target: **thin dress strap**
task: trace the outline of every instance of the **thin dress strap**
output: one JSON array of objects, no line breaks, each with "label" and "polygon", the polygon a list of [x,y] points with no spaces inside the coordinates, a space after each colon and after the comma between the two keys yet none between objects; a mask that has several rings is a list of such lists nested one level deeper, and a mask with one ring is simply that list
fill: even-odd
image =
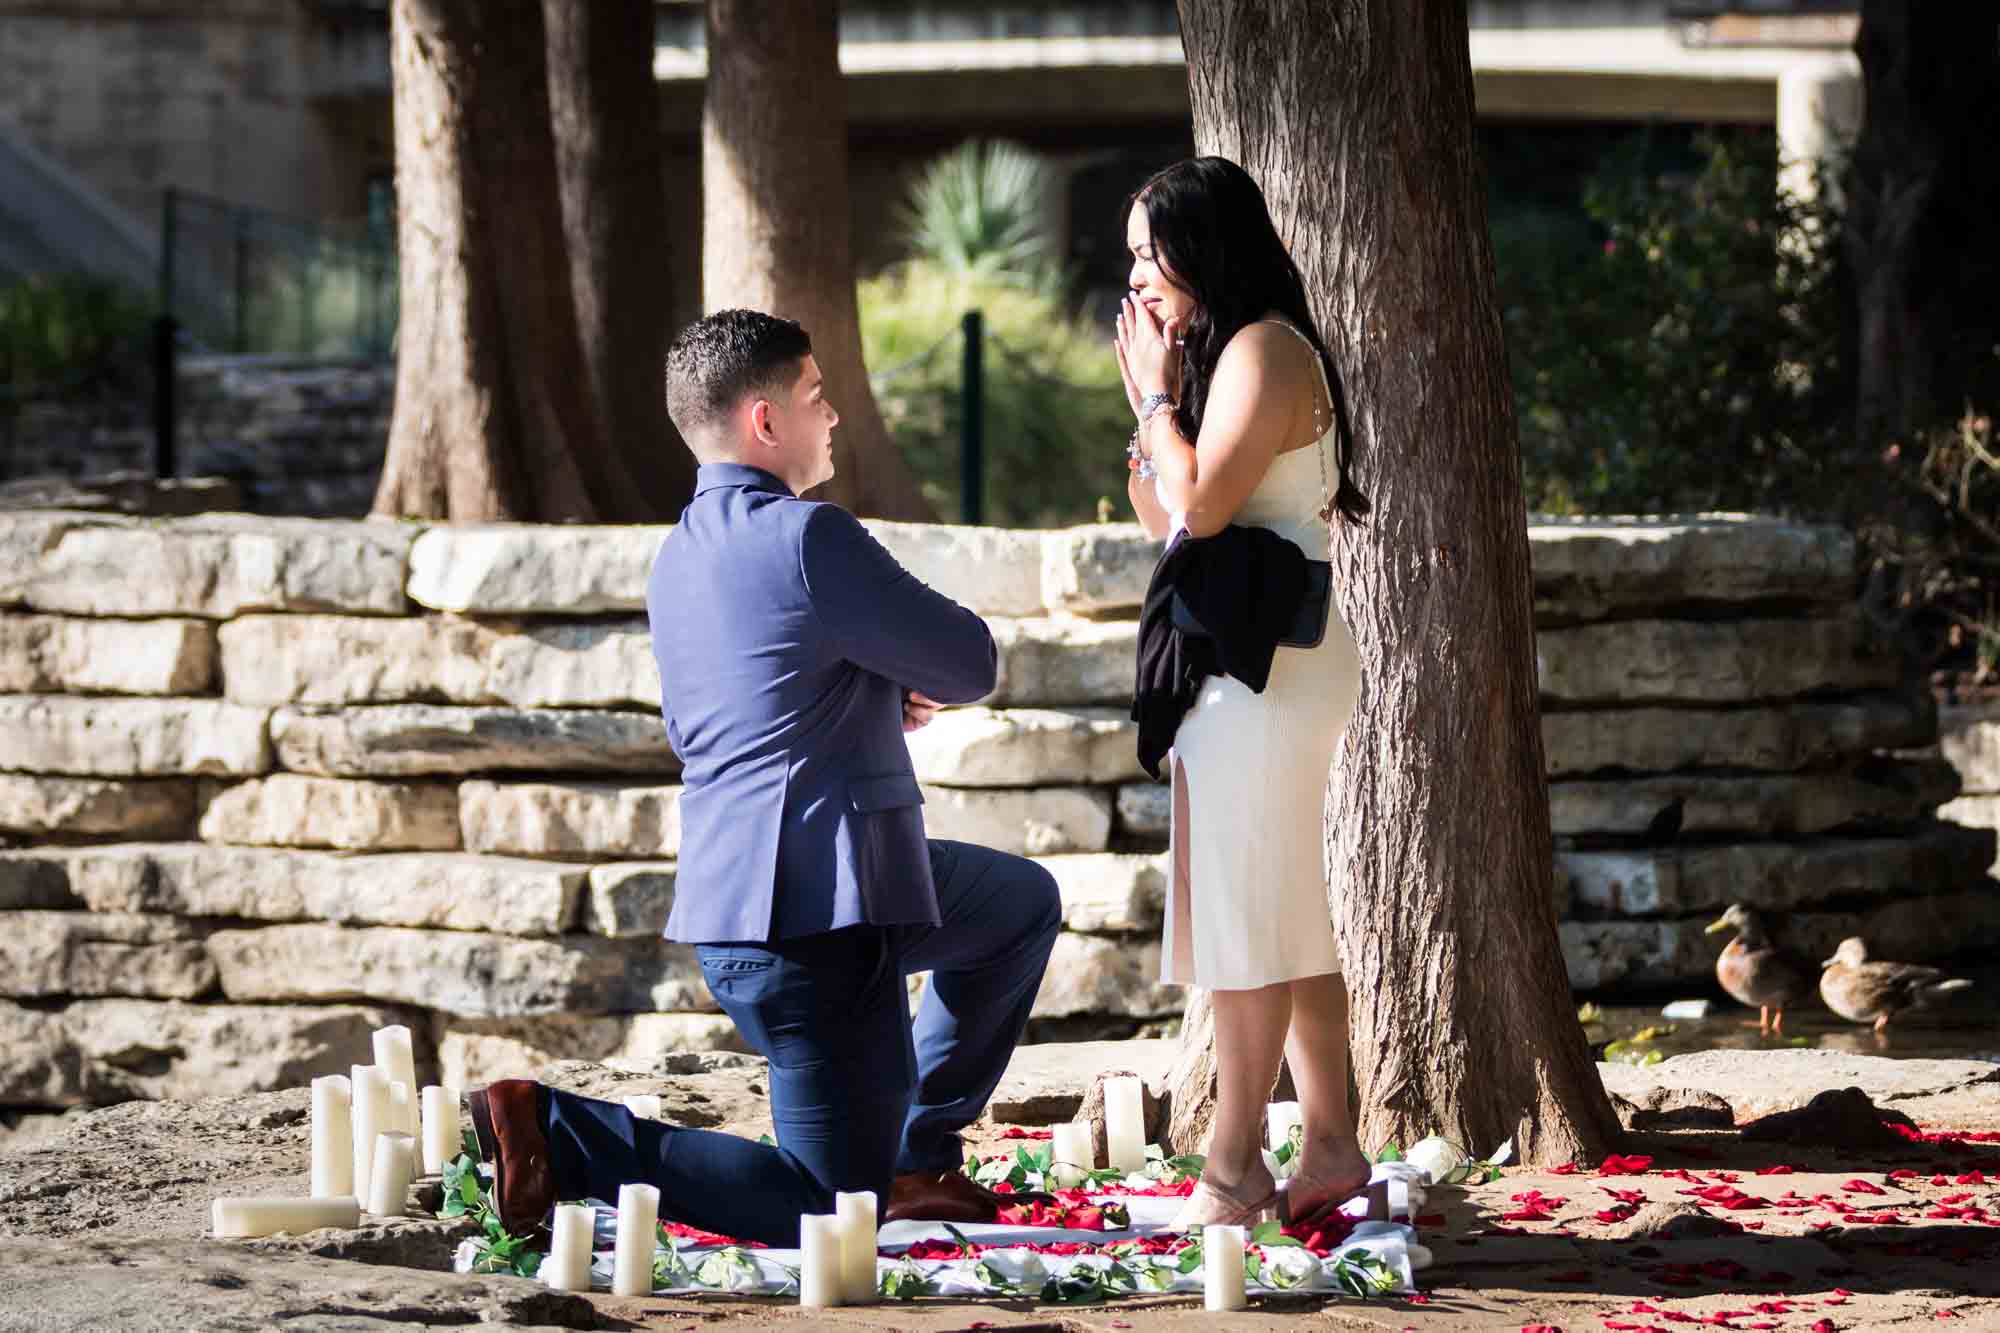
[{"label": "thin dress strap", "polygon": [[[1281,318],[1268,318],[1255,322],[1273,324],[1286,329],[1305,344],[1318,371],[1330,416],[1334,414],[1334,399],[1324,361],[1319,349],[1305,333],[1288,320]],[[1319,444],[1328,432],[1322,430],[1313,445],[1320,456],[1323,488],[1327,504],[1331,505],[1331,491],[1327,483],[1324,464],[1324,453]],[[1335,434],[1336,458],[1345,442],[1339,438],[1336,421],[1329,429]],[[1319,414],[1317,401],[1314,416],[1317,424]]]}]

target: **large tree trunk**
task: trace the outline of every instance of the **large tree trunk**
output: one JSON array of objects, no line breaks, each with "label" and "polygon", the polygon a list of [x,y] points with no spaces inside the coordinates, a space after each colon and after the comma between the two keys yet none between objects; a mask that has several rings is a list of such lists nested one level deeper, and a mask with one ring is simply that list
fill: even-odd
[{"label": "large tree trunk", "polygon": [[693,493],[694,463],[664,411],[663,364],[672,299],[659,98],[652,71],[655,15],[654,0],[543,0],[557,170],[582,358],[597,431],[613,450],[627,457],[648,509],[662,518],[675,517]]},{"label": "large tree trunk", "polygon": [[[1330,830],[1333,914],[1351,998],[1351,1047],[1363,1145],[1440,1131],[1480,1153],[1511,1137],[1526,1160],[1545,1164],[1603,1153],[1620,1134],[1573,1011],[1550,892],[1552,846],[1538,707],[1527,540],[1516,432],[1472,129],[1472,87],[1464,0],[1180,0],[1198,149],[1234,158],[1259,179],[1302,273],[1350,403],[1358,481],[1375,508],[1367,527],[1340,526],[1333,540],[1341,613],[1358,637],[1365,685],[1334,770]],[[1200,1086],[1172,1092],[1198,1101]]]},{"label": "large tree trunk", "polygon": [[633,476],[593,424],[581,357],[558,199],[540,0],[394,0],[390,15],[401,291],[396,392],[387,454],[373,509],[376,513],[429,518],[629,521],[650,517]]},{"label": "large tree trunk", "polygon": [[863,514],[911,520],[936,517],[883,425],[862,357],[852,257],[843,89],[837,61],[838,4],[833,0],[791,0],[778,15],[767,0],[710,0],[707,9],[708,70],[703,121],[703,308],[750,307],[794,319],[809,332],[832,401],[843,419],[834,436],[835,479],[815,494]]},{"label": "large tree trunk", "polygon": [[1911,4],[1901,0],[1864,0],[1856,49],[1863,69],[1865,120],[1854,153],[1844,240],[1857,294],[1857,430],[1861,444],[1872,445],[1958,414],[1983,372],[1991,377],[1994,344],[2000,340],[2000,51],[1995,51],[2000,25],[1990,5]]}]

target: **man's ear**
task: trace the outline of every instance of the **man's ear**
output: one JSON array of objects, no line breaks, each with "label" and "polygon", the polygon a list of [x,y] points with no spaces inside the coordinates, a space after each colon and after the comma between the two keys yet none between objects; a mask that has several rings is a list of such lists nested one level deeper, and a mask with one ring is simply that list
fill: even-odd
[{"label": "man's ear", "polygon": [[751,431],[757,443],[768,446],[777,443],[772,426],[772,404],[769,399],[755,398],[749,405]]}]

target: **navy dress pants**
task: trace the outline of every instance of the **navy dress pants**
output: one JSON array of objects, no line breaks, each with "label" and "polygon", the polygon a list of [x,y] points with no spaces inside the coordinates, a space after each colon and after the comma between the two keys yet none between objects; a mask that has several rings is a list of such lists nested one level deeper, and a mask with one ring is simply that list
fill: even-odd
[{"label": "navy dress pants", "polygon": [[[942,923],[936,926],[860,926],[790,940],[696,946],[707,985],[753,1049],[766,1057],[776,1145],[636,1118],[621,1105],[544,1088],[543,1109],[557,1196],[565,1201],[589,1197],[615,1202],[621,1184],[640,1181],[660,1188],[662,1217],[713,1232],[780,1246],[797,1245],[799,1215],[830,1212],[835,1191],[875,1190],[884,1208],[895,1173],[958,1168],[963,1162],[959,1131],[982,1112],[1026,1024],[1062,916],[1053,876],[1029,860],[964,843],[931,840],[929,850]],[[927,969],[933,974],[914,1021],[909,1015],[905,977]]]}]

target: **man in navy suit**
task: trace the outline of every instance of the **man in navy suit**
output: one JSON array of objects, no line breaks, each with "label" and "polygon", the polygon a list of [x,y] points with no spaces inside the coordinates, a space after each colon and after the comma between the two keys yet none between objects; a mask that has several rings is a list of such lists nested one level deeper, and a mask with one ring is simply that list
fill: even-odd
[{"label": "man in navy suit", "polygon": [[[924,835],[920,792],[903,734],[927,723],[938,705],[974,702],[994,687],[997,651],[982,619],[912,577],[846,510],[800,497],[833,476],[831,437],[838,422],[805,332],[795,322],[732,309],[702,319],[676,337],[667,357],[669,413],[700,463],[694,497],[657,555],[647,603],[669,737],[683,762],[682,849],[667,936],[695,945],[708,986],[752,1047],[767,1057],[777,1147],[636,1118],[620,1106],[513,1079],[468,1098],[483,1153],[495,1163],[499,1213],[511,1230],[536,1227],[555,1198],[615,1198],[622,1182],[658,1185],[663,1217],[744,1239],[795,1245],[800,1214],[830,1211],[834,1191],[872,1189],[888,1201],[884,1217],[990,1218],[997,1198],[962,1175],[959,1131],[983,1111],[1027,1020],[1062,915],[1054,879],[1033,861]],[[933,973],[916,1018],[909,1018],[906,975]]]}]

